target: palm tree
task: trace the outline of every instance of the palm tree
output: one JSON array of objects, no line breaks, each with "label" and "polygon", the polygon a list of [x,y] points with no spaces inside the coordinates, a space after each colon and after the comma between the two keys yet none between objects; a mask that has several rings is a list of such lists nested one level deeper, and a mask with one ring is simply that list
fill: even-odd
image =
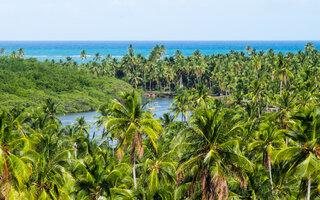
[{"label": "palm tree", "polygon": [[90,129],[90,125],[87,123],[85,121],[84,117],[81,117],[76,119],[75,130],[77,131],[81,134],[83,134],[88,137],[89,135],[89,134],[88,130]]},{"label": "palm tree", "polygon": [[206,200],[213,199],[228,199],[229,193],[228,181],[227,180],[229,174],[233,174],[239,182],[241,188],[246,189],[246,179],[243,172],[252,170],[252,164],[248,159],[240,154],[238,147],[238,142],[236,138],[232,138],[230,132],[233,128],[226,125],[225,112],[223,109],[206,106],[201,106],[193,114],[191,119],[190,126],[183,131],[183,140],[185,144],[185,153],[181,159],[180,166],[177,171],[178,182],[190,179],[189,195],[193,195],[196,183],[200,184],[202,199]]},{"label": "palm tree", "polygon": [[136,177],[136,173],[135,168],[136,160],[135,155],[137,154],[140,159],[143,155],[143,139],[148,138],[152,143],[154,148],[157,149],[155,141],[158,138],[162,131],[162,127],[158,120],[154,120],[150,112],[145,110],[138,95],[135,91],[130,92],[126,92],[120,94],[121,99],[113,101],[111,112],[112,114],[109,116],[105,126],[106,133],[110,132],[115,134],[118,139],[118,158],[121,159],[124,153],[128,146],[132,147],[131,148],[130,154],[132,169],[134,184],[134,188],[137,189]]},{"label": "palm tree", "polygon": [[124,67],[124,71],[127,77],[127,80],[129,80],[129,76],[130,74],[135,72],[136,68],[137,62],[136,56],[134,54],[134,50],[132,45],[130,43],[128,50],[128,52],[121,60],[122,63],[121,66]]},{"label": "palm tree", "polygon": [[17,51],[17,53],[18,57],[22,58],[24,56],[24,52],[22,48],[19,48]]},{"label": "palm tree", "polygon": [[292,131],[288,132],[288,136],[292,139],[296,145],[285,148],[277,153],[276,160],[281,161],[286,161],[286,168],[289,175],[294,175],[303,180],[307,180],[307,186],[306,199],[309,200],[311,197],[311,185],[312,177],[314,174],[319,172],[320,160],[319,161],[320,150],[319,133],[320,119],[319,108],[312,105],[308,105],[310,106],[300,108],[292,114],[292,119],[294,122]]},{"label": "palm tree", "polygon": [[90,62],[89,64],[89,68],[90,72],[94,75],[99,76],[100,72],[99,63],[95,62]]},{"label": "palm tree", "polygon": [[173,111],[176,119],[180,113],[181,115],[181,121],[185,122],[189,115],[188,111],[191,109],[190,102],[188,97],[189,97],[186,92],[182,92],[184,93],[177,95],[174,99],[174,103],[171,105],[172,109],[172,113]]},{"label": "palm tree", "polygon": [[131,169],[130,165],[123,163],[116,165],[114,161],[108,156],[108,151],[104,151],[102,147],[96,147],[92,153],[90,154],[83,160],[76,162],[72,172],[75,178],[75,192],[77,195],[77,199],[96,199],[107,198],[111,196],[113,188],[124,187],[130,187],[126,184],[126,180],[131,178],[127,176]]},{"label": "palm tree", "polygon": [[99,53],[95,53],[93,59],[93,60],[98,61],[102,60],[101,59],[101,55]]},{"label": "palm tree", "polygon": [[275,78],[279,76],[280,80],[280,98],[282,94],[282,90],[283,84],[287,85],[287,78],[292,78],[293,76],[292,72],[289,70],[287,68],[288,63],[284,57],[282,53],[279,53],[279,56],[277,62],[278,62],[278,66],[279,68],[275,70],[274,75],[275,73],[274,78]]},{"label": "palm tree", "polygon": [[14,51],[12,51],[9,56],[11,58],[16,58],[17,57],[17,53]]},{"label": "palm tree", "polygon": [[184,58],[181,51],[177,50],[175,53],[174,57],[175,59],[175,68],[177,71],[178,76],[179,74],[179,87],[182,88],[183,86],[183,74],[185,70],[184,67]]},{"label": "palm tree", "polygon": [[86,51],[85,50],[81,50],[80,55],[80,57],[83,63],[84,58],[85,59],[87,59],[87,55],[88,55]]},{"label": "palm tree", "polygon": [[248,46],[246,46],[245,51],[246,51],[248,55],[252,52],[252,47]]},{"label": "palm tree", "polygon": [[66,57],[66,62],[69,64],[71,64],[72,58],[69,56]]},{"label": "palm tree", "polygon": [[4,55],[6,51],[5,48],[1,48],[0,51],[1,54]]},{"label": "palm tree", "polygon": [[278,148],[279,149],[285,147],[285,144],[283,140],[283,133],[285,133],[281,130],[278,130],[276,124],[270,120],[263,123],[260,126],[259,132],[254,136],[253,141],[248,145],[248,149],[250,150],[254,150],[258,152],[262,152],[263,156],[262,157],[263,167],[268,170],[269,174],[270,186],[272,196],[274,194],[272,174],[271,161],[271,155],[274,150],[274,149]]},{"label": "palm tree", "polygon": [[176,176],[175,172],[176,170],[177,162],[172,159],[176,156],[176,151],[171,151],[167,152],[167,149],[161,145],[164,145],[163,141],[157,142],[158,151],[152,148],[152,144],[148,144],[149,148],[146,148],[148,152],[147,151],[148,158],[141,164],[137,165],[143,172],[143,173],[140,179],[142,185],[148,185],[148,192],[149,198],[157,199],[157,197],[162,197],[162,200],[164,196],[171,197],[167,199],[172,199],[174,191],[174,187],[176,184],[176,179],[175,181]]},{"label": "palm tree", "polygon": [[[36,137],[39,136],[34,134],[25,132],[27,128],[24,123],[25,117],[24,113],[19,113],[15,116],[6,112],[2,110],[0,112],[0,199],[8,199],[8,195],[9,196],[13,197],[14,191],[19,191],[27,181],[29,181],[32,171],[31,165],[32,161],[32,156],[28,155],[33,147],[31,144],[32,143],[28,135]],[[10,113],[14,113],[13,111]]]},{"label": "palm tree", "polygon": [[142,78],[136,73],[131,74],[129,75],[129,79],[130,83],[134,86],[135,89],[137,89],[139,84],[142,82]]}]

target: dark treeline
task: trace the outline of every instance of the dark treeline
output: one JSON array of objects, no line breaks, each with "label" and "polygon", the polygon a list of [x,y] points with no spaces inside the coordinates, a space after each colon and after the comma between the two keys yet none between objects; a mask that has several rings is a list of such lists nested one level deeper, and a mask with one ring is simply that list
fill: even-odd
[{"label": "dark treeline", "polygon": [[[248,47],[249,55],[233,52],[229,54],[216,56],[226,62],[210,59],[215,64],[211,73],[213,78],[219,72],[222,79],[205,82],[204,75],[188,79],[187,74],[182,73],[183,89],[178,90],[170,113],[164,115],[160,120],[156,120],[141,101],[140,96],[134,91],[121,93],[118,98],[100,107],[97,125],[103,129],[102,140],[88,134],[89,127],[83,118],[79,118],[74,125],[63,127],[55,115],[57,107],[49,98],[42,107],[26,110],[16,109],[0,111],[0,199],[165,199],[202,199],[206,200],[225,199],[320,199],[320,193],[320,141],[319,68],[319,52],[309,43],[304,50],[295,54],[256,53]],[[229,94],[219,99],[214,95],[217,87],[217,93]],[[136,65],[130,67],[133,71],[139,69]],[[179,74],[176,79],[179,88],[180,78]],[[79,65],[85,68],[93,63]],[[159,58],[160,63],[168,58]],[[103,65],[97,62],[98,67]]]}]

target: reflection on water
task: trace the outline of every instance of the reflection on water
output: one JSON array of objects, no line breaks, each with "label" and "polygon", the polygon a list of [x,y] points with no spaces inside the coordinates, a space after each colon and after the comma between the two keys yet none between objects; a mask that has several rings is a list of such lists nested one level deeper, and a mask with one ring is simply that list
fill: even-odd
[{"label": "reflection on water", "polygon": [[[155,98],[148,104],[147,104],[146,108],[150,110],[154,115],[155,118],[158,119],[163,116],[163,114],[170,112],[170,106],[173,102],[173,99],[169,98]],[[147,101],[148,99],[149,98],[144,98],[143,101]]]},{"label": "reflection on water", "polygon": [[[91,125],[89,132],[92,136],[95,131],[95,137],[96,139],[100,139],[102,135],[102,128],[98,130],[94,123],[98,120],[94,117],[100,116],[100,114],[96,112],[80,112],[82,113],[77,113],[69,114],[62,116],[57,117],[60,119],[64,126],[67,125],[71,125],[74,123],[76,123],[76,119],[82,117],[84,117],[86,122]],[[169,112],[170,110],[170,105],[173,101],[173,99],[167,98],[154,98],[153,101],[146,106],[146,109],[150,110],[153,113],[155,118],[158,119],[164,115],[162,114]],[[144,102],[148,100],[148,98],[143,98]]]}]

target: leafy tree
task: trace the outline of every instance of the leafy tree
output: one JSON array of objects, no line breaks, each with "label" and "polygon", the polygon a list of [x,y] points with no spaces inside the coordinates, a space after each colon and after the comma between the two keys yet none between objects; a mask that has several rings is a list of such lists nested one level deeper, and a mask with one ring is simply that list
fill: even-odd
[{"label": "leafy tree", "polygon": [[113,102],[111,110],[111,114],[105,126],[106,132],[114,132],[118,140],[118,158],[121,159],[124,153],[129,146],[131,147],[130,152],[130,157],[131,161],[134,184],[134,188],[137,189],[136,174],[135,168],[136,160],[136,153],[140,159],[142,156],[144,151],[143,142],[144,137],[148,138],[152,143],[154,148],[157,149],[155,141],[158,138],[162,131],[162,128],[159,122],[153,118],[150,112],[144,110],[144,106],[141,101],[136,92],[126,92],[121,94],[120,97],[121,99]]}]

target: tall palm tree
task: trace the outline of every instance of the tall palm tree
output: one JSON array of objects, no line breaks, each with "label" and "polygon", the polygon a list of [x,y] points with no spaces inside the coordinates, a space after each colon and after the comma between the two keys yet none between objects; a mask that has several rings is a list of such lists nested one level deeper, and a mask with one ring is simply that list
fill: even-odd
[{"label": "tall palm tree", "polygon": [[71,64],[72,60],[73,59],[69,56],[67,56],[66,59],[67,64]]},{"label": "tall palm tree", "polygon": [[93,59],[93,60],[98,61],[102,60],[101,59],[101,55],[99,53],[95,53]]},{"label": "tall palm tree", "polygon": [[177,73],[179,76],[179,87],[182,88],[183,86],[183,74],[185,71],[184,67],[185,63],[184,62],[184,58],[181,51],[177,50],[175,53],[174,57],[175,59],[175,68],[177,72]]},{"label": "tall palm tree", "polygon": [[5,48],[2,47],[0,50],[0,52],[3,56],[4,55],[6,51]]},{"label": "tall palm tree", "polygon": [[32,158],[28,154],[32,149],[31,141],[27,134],[33,135],[26,132],[27,127],[24,123],[25,118],[24,113],[20,113],[15,116],[1,109],[0,114],[0,199],[7,199],[10,195],[12,198],[13,191],[19,191],[27,181],[29,181],[32,171],[31,162],[32,164]]},{"label": "tall palm tree", "polygon": [[253,141],[248,145],[248,149],[250,150],[254,150],[260,152],[262,152],[263,156],[262,157],[263,167],[268,170],[269,174],[270,186],[272,196],[274,194],[273,183],[272,175],[271,160],[271,155],[275,148],[276,149],[280,149],[286,146],[283,140],[284,133],[282,130],[278,130],[276,124],[270,120],[263,123],[261,124],[259,130],[255,136],[254,135]]},{"label": "tall palm tree", "polygon": [[292,78],[293,76],[292,72],[287,68],[288,63],[286,59],[285,58],[282,53],[279,53],[278,59],[277,61],[278,65],[278,69],[275,70],[274,74],[274,78],[279,77],[280,79],[280,98],[282,94],[282,90],[283,84],[285,85],[287,84],[287,80],[288,78]]},{"label": "tall palm tree", "polygon": [[245,51],[247,52],[248,56],[252,51],[253,50],[251,46],[246,46]]},{"label": "tall palm tree", "polygon": [[300,108],[292,114],[292,119],[294,122],[293,129],[288,133],[288,137],[292,139],[296,145],[290,145],[289,147],[285,148],[277,153],[276,160],[281,161],[286,161],[286,167],[288,175],[293,175],[300,179],[307,181],[307,185],[306,198],[308,200],[311,198],[311,184],[313,175],[319,172],[320,168],[320,144],[319,140],[320,126],[320,115],[319,108],[312,105],[308,105],[310,106]]},{"label": "tall palm tree", "polygon": [[148,147],[146,153],[148,157],[145,161],[138,165],[137,165],[143,172],[140,180],[142,185],[148,185],[148,192],[149,198],[157,199],[157,197],[161,197],[164,199],[163,197],[168,197],[168,199],[172,199],[174,195],[174,188],[176,184],[176,175],[175,171],[176,171],[177,162],[172,158],[176,157],[176,151],[171,151],[167,152],[168,150],[161,145],[165,145],[161,141],[157,142],[158,150],[157,152],[153,147],[152,149],[152,144],[148,144],[149,148]]},{"label": "tall palm tree", "polygon": [[83,63],[84,58],[85,59],[87,59],[87,55],[88,55],[86,51],[85,50],[81,50],[80,55],[80,57]]},{"label": "tall palm tree", "polygon": [[239,152],[237,139],[232,137],[230,133],[233,127],[227,126],[224,109],[205,106],[201,106],[193,114],[191,119],[190,126],[183,131],[183,140],[185,144],[185,153],[181,159],[181,163],[176,174],[180,182],[189,178],[190,182],[189,191],[189,195],[194,194],[194,189],[197,183],[200,184],[202,199],[206,200],[217,199],[228,199],[229,193],[228,181],[227,181],[229,174],[233,174],[239,182],[241,188],[246,189],[247,182],[243,172],[252,170],[252,165],[250,161]]},{"label": "tall palm tree", "polygon": [[17,53],[18,57],[22,58],[24,55],[25,54],[23,49],[21,48],[20,47],[17,51]]},{"label": "tall palm tree", "polygon": [[113,189],[120,187],[129,187],[126,181],[131,178],[128,175],[131,169],[130,165],[123,163],[117,165],[107,154],[109,153],[98,146],[95,150],[84,159],[76,162],[72,171],[75,178],[75,193],[78,199],[93,199],[110,198]]},{"label": "tall palm tree", "polygon": [[14,51],[12,51],[9,56],[11,58],[16,58],[17,57],[17,53]]},{"label": "tall palm tree", "polygon": [[191,109],[190,101],[189,97],[186,92],[182,92],[184,93],[177,95],[178,96],[174,97],[174,101],[171,105],[172,109],[171,109],[174,114],[175,118],[177,118],[180,113],[181,115],[181,121],[186,121],[189,115],[188,111]]},{"label": "tall palm tree", "polygon": [[145,110],[144,106],[141,101],[141,99],[135,91],[130,92],[120,93],[120,99],[113,102],[111,110],[111,115],[109,116],[105,126],[106,133],[111,132],[115,134],[118,139],[118,158],[121,159],[126,150],[129,146],[131,147],[130,154],[132,169],[134,184],[134,188],[137,189],[136,174],[135,166],[136,162],[135,154],[137,154],[140,159],[143,155],[144,150],[143,143],[143,139],[148,138],[152,143],[154,148],[157,149],[155,141],[158,138],[162,131],[162,127],[158,120],[155,120],[150,112]]}]

